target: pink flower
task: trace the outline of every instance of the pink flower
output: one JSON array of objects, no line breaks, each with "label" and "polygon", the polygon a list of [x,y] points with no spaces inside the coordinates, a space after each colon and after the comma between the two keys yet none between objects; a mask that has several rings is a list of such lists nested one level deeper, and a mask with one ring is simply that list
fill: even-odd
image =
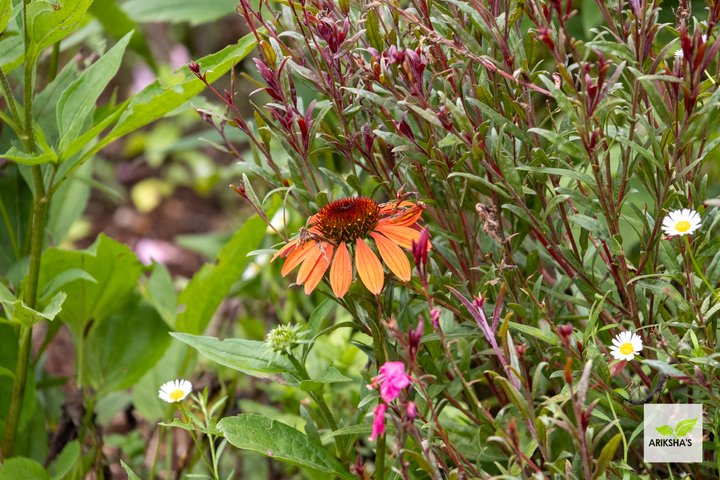
[{"label": "pink flower", "polygon": [[385,417],[387,406],[386,404],[381,402],[377,406],[374,412],[375,417],[373,421],[372,432],[370,438],[371,441],[374,441],[379,435],[383,435],[385,432]]},{"label": "pink flower", "polygon": [[410,384],[410,377],[405,372],[405,365],[401,362],[387,362],[380,367],[379,375],[374,378],[372,383],[373,385],[380,384],[380,397],[387,403],[391,402],[399,396],[401,390]]},{"label": "pink flower", "polygon": [[417,408],[414,402],[408,402],[406,409],[406,412],[407,416],[410,420],[414,420],[417,416]]}]

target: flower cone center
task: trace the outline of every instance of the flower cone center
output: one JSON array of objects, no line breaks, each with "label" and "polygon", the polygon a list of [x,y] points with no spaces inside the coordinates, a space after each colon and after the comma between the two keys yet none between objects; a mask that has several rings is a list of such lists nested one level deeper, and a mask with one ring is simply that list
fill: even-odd
[{"label": "flower cone center", "polygon": [[367,237],[377,225],[380,209],[377,203],[371,199],[364,197],[354,197],[337,200],[326,205],[316,214],[316,226],[325,237],[336,245],[342,242],[350,243],[359,238]]},{"label": "flower cone center", "polygon": [[634,352],[634,348],[632,344],[630,343],[623,343],[619,348],[620,353],[624,355],[628,355],[633,353]]},{"label": "flower cone center", "polygon": [[183,390],[177,389],[169,393],[169,398],[173,401],[179,401],[182,397],[183,399],[184,394]]},{"label": "flower cone center", "polygon": [[690,229],[691,225],[689,221],[685,220],[680,220],[682,221],[677,222],[675,227],[677,231],[682,232],[686,232]]}]

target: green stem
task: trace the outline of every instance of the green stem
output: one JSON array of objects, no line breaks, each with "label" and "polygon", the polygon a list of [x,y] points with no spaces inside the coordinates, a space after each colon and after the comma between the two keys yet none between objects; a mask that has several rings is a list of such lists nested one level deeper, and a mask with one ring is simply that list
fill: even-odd
[{"label": "green stem", "polygon": [[[338,429],[337,424],[326,402],[322,393],[317,394],[314,392],[309,392],[311,396],[319,408],[323,417],[332,430],[334,431]],[[310,378],[304,366],[289,352],[286,356],[296,369],[297,376],[302,380],[309,380]]]},{"label": "green stem", "polygon": [[[32,167],[33,193],[29,268],[23,298],[25,304],[30,308],[36,308],[37,292],[48,203],[41,168],[37,165]],[[25,392],[32,334],[32,325],[21,325],[20,330],[19,347],[15,377],[2,447],[2,451],[5,459],[11,456],[19,421],[22,402]],[[23,19],[25,23],[25,36],[24,109],[24,130],[23,141],[29,153],[35,153],[36,147],[32,110],[35,65],[34,58],[29,58],[29,35],[27,27],[27,18],[26,7],[30,0],[25,0],[23,6]],[[8,104],[13,105],[14,100],[8,99]]]},{"label": "green stem", "polygon": [[5,458],[11,457],[14,444],[14,440],[20,417],[20,411],[26,383],[28,361],[30,352],[31,336],[31,327],[27,325],[20,325],[19,349],[11,400],[6,425],[5,435],[2,447],[2,453]]},{"label": "green stem", "polygon": [[[379,318],[376,320],[371,320],[370,324],[371,328],[375,353],[376,361],[378,368],[387,361],[385,350],[385,338],[384,331]],[[383,434],[378,437],[376,445],[375,463],[374,480],[384,480],[386,448],[386,434]]]},{"label": "green stem", "polygon": [[14,97],[8,79],[1,67],[0,70],[0,87],[2,87],[3,93],[5,97],[10,109],[11,115],[15,124],[15,128],[19,130],[22,126],[21,119],[18,112],[16,102]]}]

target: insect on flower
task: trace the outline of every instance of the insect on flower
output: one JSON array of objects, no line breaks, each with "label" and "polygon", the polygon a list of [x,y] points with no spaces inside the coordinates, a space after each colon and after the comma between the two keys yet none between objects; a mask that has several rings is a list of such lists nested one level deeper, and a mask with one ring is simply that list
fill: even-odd
[{"label": "insect on flower", "polygon": [[335,296],[342,297],[347,293],[354,277],[352,261],[353,255],[356,270],[363,284],[374,294],[380,294],[384,283],[384,270],[381,262],[371,247],[373,241],[382,260],[392,273],[405,282],[410,280],[411,267],[404,249],[411,250],[414,242],[418,241],[420,233],[417,223],[425,207],[421,202],[416,203],[408,201],[379,204],[367,197],[349,197],[330,202],[308,220],[307,227],[302,229],[297,237],[289,242],[278,251],[273,258],[286,257],[281,272],[284,277],[299,266],[296,283],[304,286],[305,293],[310,294],[317,286],[329,268],[329,281]]}]

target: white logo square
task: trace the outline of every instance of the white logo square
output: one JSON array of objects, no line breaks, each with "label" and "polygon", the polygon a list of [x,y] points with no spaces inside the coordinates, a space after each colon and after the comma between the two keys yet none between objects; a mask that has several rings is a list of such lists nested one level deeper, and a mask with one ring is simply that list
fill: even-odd
[{"label": "white logo square", "polygon": [[644,460],[650,463],[697,463],[702,462],[703,451],[702,446],[703,435],[702,430],[702,404],[644,404]]}]

